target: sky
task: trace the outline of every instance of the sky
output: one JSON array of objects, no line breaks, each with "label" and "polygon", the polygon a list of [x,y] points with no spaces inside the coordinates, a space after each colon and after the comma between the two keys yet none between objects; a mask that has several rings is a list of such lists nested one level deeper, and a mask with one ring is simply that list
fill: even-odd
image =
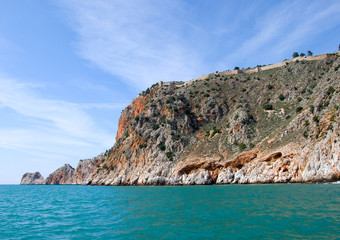
[{"label": "sky", "polygon": [[312,51],[314,55],[337,51],[340,43],[340,0],[319,1],[307,0],[284,1],[258,0],[107,0],[100,1],[93,0],[0,0],[0,184],[19,184],[23,173],[38,171],[45,177],[66,163],[76,167],[79,160],[95,157],[114,145],[120,113],[139,93],[158,81],[187,81],[212,72],[232,69],[236,66],[243,68],[275,63],[292,58],[292,53]]}]

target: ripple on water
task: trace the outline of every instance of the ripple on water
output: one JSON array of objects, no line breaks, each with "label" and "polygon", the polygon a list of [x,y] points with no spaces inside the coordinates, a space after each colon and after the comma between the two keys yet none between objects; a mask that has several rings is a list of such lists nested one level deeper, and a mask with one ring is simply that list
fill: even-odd
[{"label": "ripple on water", "polygon": [[2,239],[63,239],[67,238],[92,239],[186,239],[190,238],[199,239],[209,238],[216,239],[337,239],[340,231],[340,195],[339,185],[307,185],[299,184],[281,185],[240,185],[206,186],[158,187],[101,187],[79,186],[0,186],[0,235]]}]

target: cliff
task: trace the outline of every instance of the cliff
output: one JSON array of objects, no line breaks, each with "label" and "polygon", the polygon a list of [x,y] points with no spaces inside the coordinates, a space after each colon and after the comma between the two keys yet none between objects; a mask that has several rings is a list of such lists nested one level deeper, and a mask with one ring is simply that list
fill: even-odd
[{"label": "cliff", "polygon": [[77,169],[57,170],[46,179],[46,184],[136,185],[185,184],[267,183],[282,182],[313,182],[334,181],[340,178],[340,138],[339,123],[340,59],[338,54],[329,54],[324,57],[304,58],[292,60],[265,68],[253,70],[210,74],[186,83],[175,82],[155,84],[139,95],[121,114],[115,145],[109,150],[95,159],[79,163]]}]

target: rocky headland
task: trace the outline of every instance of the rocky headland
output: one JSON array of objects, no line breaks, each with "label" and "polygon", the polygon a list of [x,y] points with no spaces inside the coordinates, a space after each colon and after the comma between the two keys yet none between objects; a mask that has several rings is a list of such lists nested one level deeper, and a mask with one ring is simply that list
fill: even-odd
[{"label": "rocky headland", "polygon": [[157,83],[140,94],[121,114],[115,145],[104,153],[92,159],[81,160],[75,169],[67,164],[58,169],[45,179],[38,173],[25,173],[20,184],[73,184],[96,185],[171,185],[249,183],[324,182],[340,180],[340,120],[339,115],[340,93],[340,52],[312,57],[300,57],[277,64],[246,69],[209,74],[185,83],[181,82]]}]

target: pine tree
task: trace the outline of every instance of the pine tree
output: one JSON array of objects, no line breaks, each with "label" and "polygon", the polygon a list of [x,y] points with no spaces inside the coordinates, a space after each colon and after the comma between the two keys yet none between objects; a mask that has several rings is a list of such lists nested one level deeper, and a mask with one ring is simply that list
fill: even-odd
[{"label": "pine tree", "polygon": [[294,58],[298,57],[299,56],[298,52],[294,52],[292,56]]}]

